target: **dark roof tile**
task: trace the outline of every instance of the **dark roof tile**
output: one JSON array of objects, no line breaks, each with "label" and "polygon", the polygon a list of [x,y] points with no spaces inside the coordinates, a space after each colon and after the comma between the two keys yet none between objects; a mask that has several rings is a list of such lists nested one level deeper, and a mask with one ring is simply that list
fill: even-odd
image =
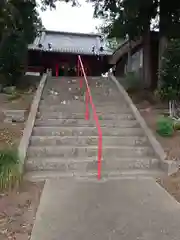
[{"label": "dark roof tile", "polygon": [[[106,47],[104,43],[103,46],[104,51],[100,52],[99,50],[102,45],[101,40],[101,36],[98,34],[91,34],[77,33],[63,32],[49,31],[45,31],[39,36],[35,39],[34,43],[29,45],[29,49],[38,50],[57,52],[64,52],[68,53],[81,54],[94,55],[93,51],[92,50],[93,46],[95,46],[95,52],[104,55],[110,55],[112,54],[111,50]],[[39,46],[39,44],[42,44],[42,50]],[[51,44],[51,49],[49,49],[49,44]]]}]

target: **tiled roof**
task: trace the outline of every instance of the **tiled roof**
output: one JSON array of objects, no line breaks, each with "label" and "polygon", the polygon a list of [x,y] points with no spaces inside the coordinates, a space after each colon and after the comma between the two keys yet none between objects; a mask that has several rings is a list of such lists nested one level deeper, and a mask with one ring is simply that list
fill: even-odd
[{"label": "tiled roof", "polygon": [[[95,49],[95,52],[100,54],[101,55],[111,55],[112,53],[105,45],[105,43],[101,41],[101,36],[97,34],[88,34],[78,33],[62,32],[48,31],[44,31],[46,32],[42,32],[41,36],[39,36],[35,39],[34,43],[29,45],[29,49],[46,51],[57,52],[68,53],[81,54],[94,55],[93,51],[92,50],[94,45]],[[104,51],[100,52],[99,50],[102,45]],[[49,44],[51,44],[51,49],[49,49]],[[42,48],[38,47],[41,46],[38,44],[42,44]]]}]

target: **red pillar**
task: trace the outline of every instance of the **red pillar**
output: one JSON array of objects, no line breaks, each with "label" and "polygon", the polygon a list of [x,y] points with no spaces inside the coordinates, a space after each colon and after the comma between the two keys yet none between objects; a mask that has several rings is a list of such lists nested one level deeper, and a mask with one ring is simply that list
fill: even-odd
[{"label": "red pillar", "polygon": [[59,67],[57,63],[56,65],[56,77],[60,76],[59,75]]},{"label": "red pillar", "polygon": [[78,58],[77,60],[77,75],[79,78],[80,74],[80,66]]}]

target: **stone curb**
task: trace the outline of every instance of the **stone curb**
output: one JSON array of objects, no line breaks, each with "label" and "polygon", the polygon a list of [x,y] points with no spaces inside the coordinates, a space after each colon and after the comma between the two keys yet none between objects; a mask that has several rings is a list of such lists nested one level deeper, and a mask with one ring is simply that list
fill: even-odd
[{"label": "stone curb", "polygon": [[109,74],[110,75],[108,75],[111,79],[116,85],[120,93],[121,93],[128,104],[138,122],[148,138],[148,139],[154,150],[156,155],[160,160],[160,167],[170,175],[171,174],[177,172],[178,168],[177,164],[173,161],[169,160],[166,160],[166,154],[160,143],[157,140],[152,132],[147,125],[144,119],[141,115],[137,108],[127,93],[119,82],[114,76]]},{"label": "stone curb", "polygon": [[46,74],[45,73],[42,77],[38,87],[35,94],[32,102],[30,111],[23,133],[18,149],[18,153],[20,161],[20,172],[22,175],[24,168],[24,164],[28,147],[30,138],[32,133],[32,129],[33,129],[39,105],[42,94],[47,78],[48,75]]}]

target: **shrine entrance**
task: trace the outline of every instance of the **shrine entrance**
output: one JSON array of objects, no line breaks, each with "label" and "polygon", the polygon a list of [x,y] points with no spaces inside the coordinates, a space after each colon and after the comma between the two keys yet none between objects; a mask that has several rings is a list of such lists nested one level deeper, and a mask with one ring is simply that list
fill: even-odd
[{"label": "shrine entrance", "polygon": [[[68,54],[64,54],[49,52],[43,52],[41,53],[41,58],[37,58],[39,57],[40,53],[35,51],[30,53],[29,54],[29,66],[33,66],[30,68],[36,68],[41,69],[41,75],[49,69],[52,71],[52,76],[57,77],[67,77],[82,76],[82,72],[79,69],[78,63],[77,58],[78,60],[78,55]],[[96,56],[89,56],[83,55],[82,57],[81,55],[83,62],[85,71],[87,76],[97,76],[101,75],[103,68],[104,63],[97,58]],[[35,61],[37,59],[37,64]]]},{"label": "shrine entrance", "polygon": [[66,76],[66,77],[69,76],[77,76],[77,68],[75,64],[69,63],[59,62],[61,63],[56,63],[56,65],[55,69],[52,74],[57,77]]}]

